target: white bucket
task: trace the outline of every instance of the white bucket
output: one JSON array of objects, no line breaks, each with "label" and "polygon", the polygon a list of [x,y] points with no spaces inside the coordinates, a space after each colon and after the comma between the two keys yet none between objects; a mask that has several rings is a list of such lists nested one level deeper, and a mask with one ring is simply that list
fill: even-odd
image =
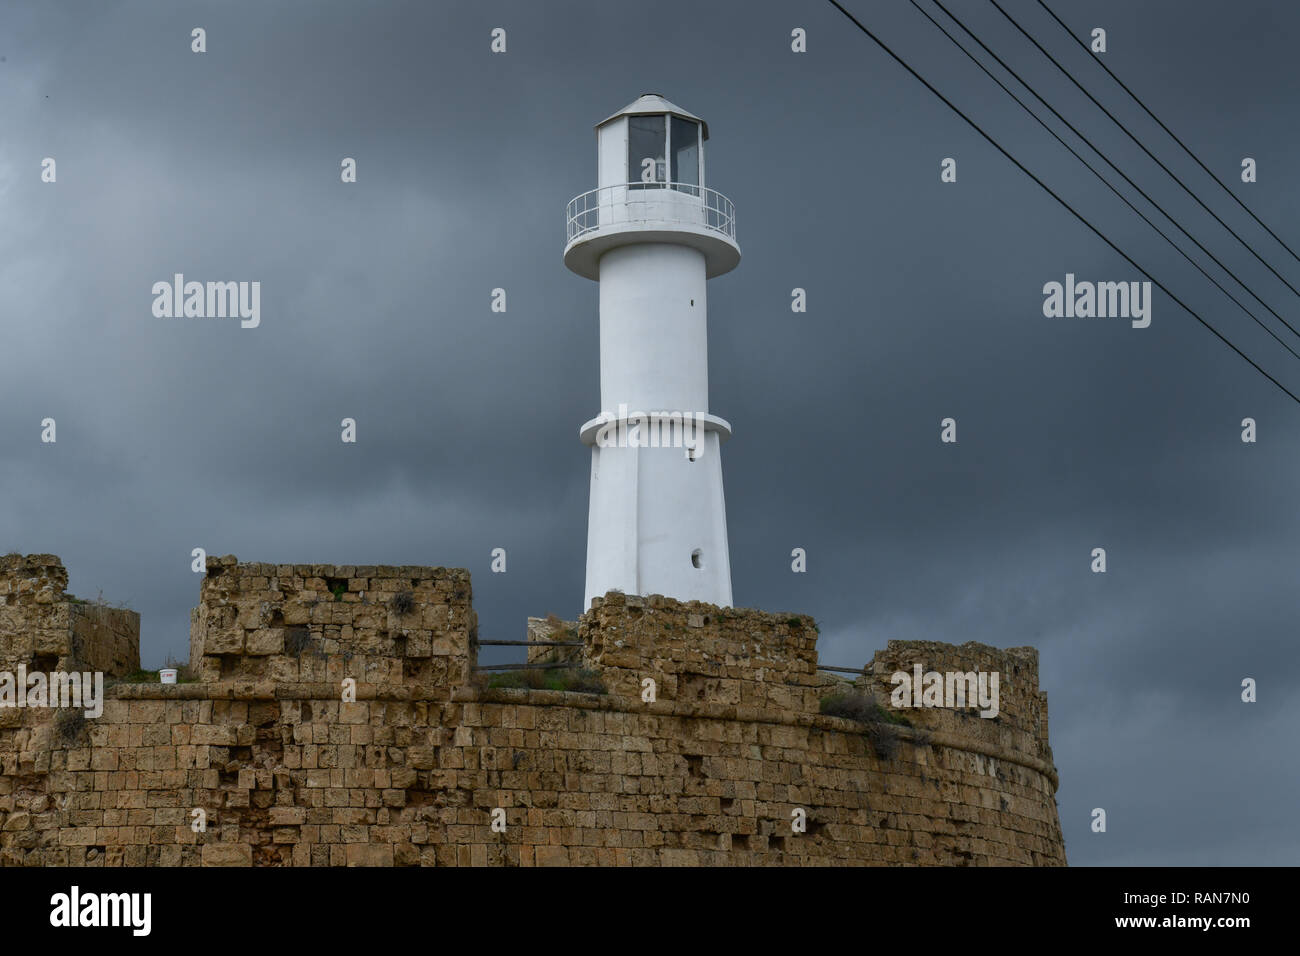
[{"label": "white bucket", "polygon": [[164,668],[159,671],[160,682],[163,684],[173,684],[177,683],[177,677],[178,673],[176,669]]}]

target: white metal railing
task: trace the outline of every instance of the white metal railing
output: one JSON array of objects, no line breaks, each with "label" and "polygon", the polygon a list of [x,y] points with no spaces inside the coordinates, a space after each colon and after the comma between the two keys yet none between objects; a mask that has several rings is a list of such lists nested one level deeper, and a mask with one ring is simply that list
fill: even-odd
[{"label": "white metal railing", "polygon": [[642,221],[663,221],[702,226],[735,241],[735,215],[733,202],[713,189],[685,183],[637,182],[600,187],[581,194],[570,201],[566,209],[566,243],[601,226]]}]

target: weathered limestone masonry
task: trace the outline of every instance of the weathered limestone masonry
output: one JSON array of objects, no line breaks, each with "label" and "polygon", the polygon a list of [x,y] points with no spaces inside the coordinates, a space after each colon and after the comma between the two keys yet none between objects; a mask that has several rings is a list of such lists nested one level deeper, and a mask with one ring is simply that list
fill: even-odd
[{"label": "weathered limestone masonry", "polygon": [[639,597],[614,593],[593,601],[592,609],[578,629],[585,640],[588,659],[607,673],[615,691],[632,697],[641,694],[640,682],[648,676],[657,681],[657,697],[687,705],[693,703],[752,706],[790,714],[817,714],[824,682],[817,677],[816,626],[812,618],[717,607],[697,602],[681,603],[661,596]]},{"label": "weathered limestone masonry", "polygon": [[938,642],[918,641],[890,641],[886,649],[876,653],[869,669],[877,698],[886,701],[894,688],[889,677],[899,671],[911,673],[914,664],[921,664],[924,671],[997,673],[999,677],[999,715],[995,720],[981,717],[976,706],[961,708],[916,708],[903,711],[914,726],[929,732],[932,741],[944,741],[990,758],[989,773],[996,775],[1017,774],[1016,765],[996,764],[997,754],[1013,755],[1020,765],[1055,780],[1052,754],[1048,739],[1047,695],[1038,690],[1038,653],[1031,647],[1000,649],[974,643],[958,646]]},{"label": "weathered limestone masonry", "polygon": [[87,603],[67,594],[68,575],[58,557],[47,554],[22,556],[14,554],[0,557],[0,670],[14,672],[20,663],[30,671],[102,671],[107,675],[120,676],[138,668],[139,654],[139,615],[134,611]]},{"label": "weathered limestone masonry", "polygon": [[209,558],[198,607],[191,612],[191,667],[205,683],[244,679],[281,683],[328,682],[334,686],[327,696],[338,697],[338,683],[345,677],[382,687],[419,687],[431,692],[468,683],[477,620],[471,606],[469,573],[455,568],[241,564],[233,557]]},{"label": "weathered limestone masonry", "polygon": [[[863,724],[818,713],[827,680],[816,673],[816,627],[810,618],[608,593],[578,623],[582,664],[601,676],[609,694],[487,688],[472,676],[478,651],[468,572],[453,569],[240,564],[211,558],[192,620],[191,667],[200,680],[176,685],[120,684],[110,689],[103,716],[67,733],[48,720],[38,727],[0,727],[0,863],[94,865],[1015,864],[1064,865],[1043,697],[1033,650],[892,641],[860,684],[885,702],[893,670],[1001,668],[1000,715],[995,721],[946,711],[910,711],[893,754],[878,755]],[[33,613],[27,629],[6,617],[0,652],[11,658],[43,617]],[[356,703],[340,700],[345,677],[356,679]],[[190,830],[194,809],[206,811],[207,832]],[[806,811],[807,831],[792,833],[791,813]],[[45,592],[33,585],[18,593],[62,593],[57,573]],[[492,811],[505,809],[505,832],[491,829]],[[642,700],[645,679],[655,681],[656,700]]]}]

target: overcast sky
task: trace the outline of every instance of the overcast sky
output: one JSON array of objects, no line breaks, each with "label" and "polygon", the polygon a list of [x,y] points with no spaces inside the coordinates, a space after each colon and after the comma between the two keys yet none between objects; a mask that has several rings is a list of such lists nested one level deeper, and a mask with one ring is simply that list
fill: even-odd
[{"label": "overcast sky", "polygon": [[[595,123],[649,90],[708,120],[707,183],[736,202],[741,266],[709,284],[710,407],[735,427],[723,456],[735,604],[816,616],[823,663],[858,667],[891,638],[1037,646],[1060,778],[1059,805],[1071,864],[1294,864],[1300,861],[1296,748],[1300,703],[1296,642],[1300,408],[1157,289],[1149,329],[1118,319],[1044,318],[1044,283],[1143,278],[825,2],[220,3],[4,3],[0,28],[0,550],[60,554],[76,595],[124,601],[141,613],[144,664],[187,657],[193,547],[247,561],[467,566],[483,637],[522,639],[527,615],[581,613],[590,455],[576,429],[599,412],[597,285],[563,268],[564,203],[596,184]],[[1291,246],[1300,250],[1300,75],[1294,68],[1300,6],[1261,0],[1048,1],[1078,34],[1107,29],[1106,63]],[[848,8],[1135,259],[1291,389],[1300,392],[1300,365],[1104,188],[904,0]],[[943,1],[1293,325],[1300,301],[1155,167],[985,0]],[[1300,264],[1263,232],[1030,0],[1000,2],[1289,281],[1300,287]],[[153,317],[151,286],[179,272],[191,279],[261,281],[261,324]],[[1259,680],[1259,703],[1240,702],[1242,678]],[[358,183],[340,183],[342,157],[357,158]],[[494,547],[508,549],[507,574],[488,572]],[[1295,349],[1300,341],[1232,286]],[[1107,809],[1108,833],[1089,832],[1092,808]],[[939,442],[942,418],[957,419],[957,444]],[[808,573],[791,573],[791,548],[807,549]],[[489,52],[492,28],[507,29],[507,53]],[[1258,183],[1240,183],[1244,156],[1258,161]],[[358,443],[340,442],[342,418],[357,419]],[[942,158],[957,159],[957,183],[940,183]],[[1107,573],[1090,572],[1092,548],[1107,549]],[[807,289],[808,312],[791,313],[792,288]],[[492,288],[507,289],[508,312],[490,311]],[[1258,443],[1239,440],[1245,416],[1258,421]],[[207,53],[190,52],[194,26],[207,29]],[[57,183],[40,182],[42,158],[57,160]],[[793,28],[807,30],[807,54],[790,52]],[[45,417],[57,419],[57,444],[40,442]]]}]

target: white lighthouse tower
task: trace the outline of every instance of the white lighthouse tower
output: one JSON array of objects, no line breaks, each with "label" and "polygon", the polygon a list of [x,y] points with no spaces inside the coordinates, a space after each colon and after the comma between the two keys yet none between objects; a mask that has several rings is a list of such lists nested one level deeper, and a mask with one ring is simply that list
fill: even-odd
[{"label": "white lighthouse tower", "polygon": [[733,204],[705,184],[705,122],[654,93],[648,93],[597,125],[598,187],[571,200],[567,210],[566,267],[599,283],[601,414],[581,426],[581,439],[592,448],[587,562],[584,610],[610,589],[731,606],[732,594],[720,451],[732,431],[727,421],[708,413],[706,280],[732,270],[740,260]]}]

